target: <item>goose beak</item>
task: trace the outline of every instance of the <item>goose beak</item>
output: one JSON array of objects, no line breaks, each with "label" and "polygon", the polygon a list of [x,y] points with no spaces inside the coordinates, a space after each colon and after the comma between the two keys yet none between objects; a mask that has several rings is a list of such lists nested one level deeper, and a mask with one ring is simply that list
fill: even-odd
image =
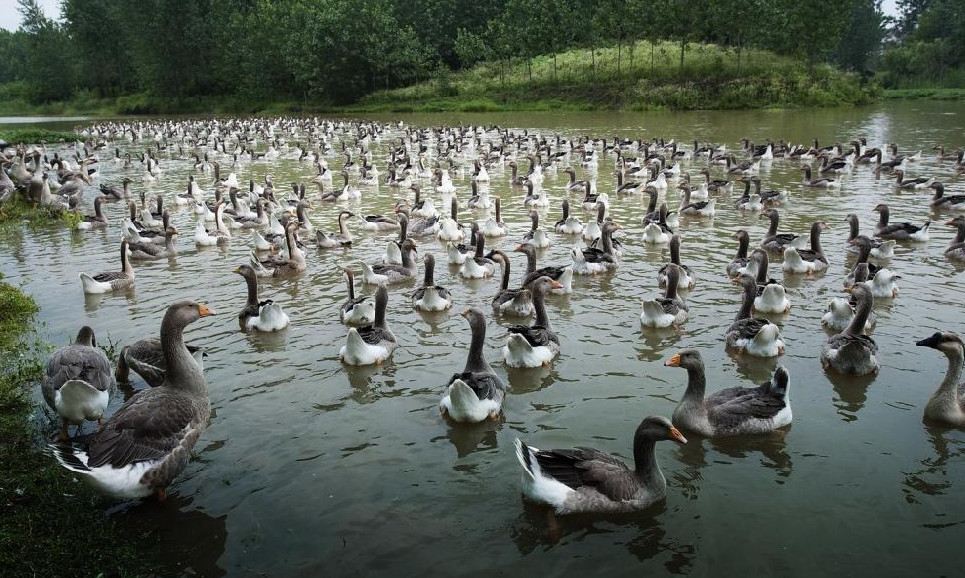
[{"label": "goose beak", "polygon": [[670,367],[679,367],[680,365],[681,358],[680,354],[675,354],[666,361],[664,365]]},{"label": "goose beak", "polygon": [[552,281],[550,285],[553,289],[562,289],[564,286],[556,280],[552,280]]},{"label": "goose beak", "polygon": [[199,317],[205,317],[215,315],[215,312],[206,305],[202,303],[198,303],[198,307]]},{"label": "goose beak", "polygon": [[467,308],[461,312],[460,315],[464,317],[468,317],[470,313],[471,309],[469,308]]},{"label": "goose beak", "polygon": [[686,444],[687,440],[679,430],[675,427],[671,427],[669,432],[672,439],[677,442],[682,444]]},{"label": "goose beak", "polygon": [[739,275],[731,278],[731,282],[736,284],[741,282],[741,276]]},{"label": "goose beak", "polygon": [[241,274],[241,270],[240,265],[233,270],[234,273]]},{"label": "goose beak", "polygon": [[858,239],[856,238],[852,239],[847,243],[850,245],[858,245]]}]

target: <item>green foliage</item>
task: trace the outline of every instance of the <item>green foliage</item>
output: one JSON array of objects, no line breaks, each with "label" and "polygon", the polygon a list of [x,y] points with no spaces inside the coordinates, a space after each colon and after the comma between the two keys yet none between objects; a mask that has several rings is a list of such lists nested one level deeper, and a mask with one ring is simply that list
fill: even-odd
[{"label": "green foliage", "polygon": [[887,89],[932,87],[957,88],[965,87],[965,5],[951,0],[901,0],[898,4],[902,12],[895,30],[895,36],[900,42],[893,44],[884,54],[877,72],[877,78]]},{"label": "green foliage", "polygon": [[72,142],[80,138],[76,133],[67,131],[58,131],[31,127],[31,128],[8,129],[0,130],[0,137],[9,143],[16,144],[20,143],[27,144],[35,144],[43,142],[51,143],[61,141]]}]

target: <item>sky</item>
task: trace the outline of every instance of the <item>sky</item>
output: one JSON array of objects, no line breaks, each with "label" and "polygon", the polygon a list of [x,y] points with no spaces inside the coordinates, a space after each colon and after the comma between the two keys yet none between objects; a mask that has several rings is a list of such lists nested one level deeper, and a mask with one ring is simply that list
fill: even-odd
[{"label": "sky", "polygon": [[[0,27],[9,30],[15,30],[19,27],[21,18],[17,8],[18,8],[16,0],[0,0]],[[60,0],[38,0],[39,4],[47,16],[54,18],[58,17],[60,12]],[[882,7],[885,14],[895,16],[897,12],[896,5],[896,0],[883,0]]]}]

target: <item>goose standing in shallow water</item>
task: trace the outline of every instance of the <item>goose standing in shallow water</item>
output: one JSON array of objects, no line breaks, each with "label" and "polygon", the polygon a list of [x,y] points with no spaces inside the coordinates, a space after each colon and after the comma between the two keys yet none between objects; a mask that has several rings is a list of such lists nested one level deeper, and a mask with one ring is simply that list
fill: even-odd
[{"label": "goose standing in shallow water", "polygon": [[471,331],[471,340],[468,357],[463,371],[452,376],[447,384],[445,394],[440,403],[440,412],[453,421],[461,423],[477,423],[485,420],[498,418],[505,395],[505,385],[486,360],[483,350],[486,333],[486,319],[481,311],[471,307],[460,314],[468,320]]},{"label": "goose standing in shallow water", "polygon": [[663,328],[681,325],[688,317],[688,307],[686,303],[677,293],[678,286],[681,274],[681,268],[675,264],[669,264],[665,269],[666,280],[665,284],[666,288],[664,296],[643,301],[642,306],[643,310],[640,316],[641,323],[644,327]]},{"label": "goose standing in shallow water", "polygon": [[851,289],[852,294],[856,299],[855,313],[851,321],[842,333],[831,336],[821,350],[821,362],[826,369],[830,367],[840,373],[856,375],[866,375],[877,372],[880,366],[876,356],[878,347],[872,338],[864,334],[865,327],[873,307],[873,298],[871,290],[865,284],[856,284]]},{"label": "goose standing in shallow water", "polygon": [[784,251],[784,262],[781,268],[788,273],[805,273],[809,274],[825,271],[828,267],[828,263],[821,246],[820,239],[821,231],[830,228],[825,221],[818,221],[812,224],[810,235],[811,249],[798,249],[794,247],[787,247]]},{"label": "goose standing in shallow water", "polygon": [[623,461],[613,455],[587,447],[568,449],[542,450],[529,446],[517,438],[515,444],[517,458],[523,469],[522,493],[532,501],[551,505],[558,514],[597,513],[621,513],[642,511],[666,497],[666,480],[658,464],[654,449],[657,441],[670,440],[683,444],[688,441],[672,424],[669,419],[661,416],[649,416],[644,419],[636,429],[633,442],[634,468],[630,469]]},{"label": "goose standing in shallow water", "polygon": [[725,335],[725,339],[727,347],[735,348],[750,355],[758,357],[773,357],[783,354],[785,349],[778,326],[766,319],[750,317],[752,307],[756,295],[757,287],[755,279],[747,275],[742,275],[736,282],[740,284],[743,290],[742,304],[734,322],[728,328]]},{"label": "goose standing in shallow water", "polygon": [[502,250],[495,250],[490,253],[491,258],[502,266],[502,272],[500,289],[492,301],[493,313],[523,317],[528,317],[534,313],[531,290],[525,288],[509,289],[509,284],[511,265],[508,257]]},{"label": "goose standing in shallow water", "polygon": [[926,221],[922,226],[915,226],[907,222],[889,224],[890,210],[886,204],[880,203],[873,210],[879,213],[879,221],[875,228],[875,235],[883,239],[907,240],[923,242],[928,240],[930,222]]},{"label": "goose standing in shallow water", "polygon": [[104,351],[97,347],[95,335],[90,327],[84,326],[80,330],[73,344],[59,349],[53,353],[45,368],[45,377],[41,387],[43,396],[49,407],[57,412],[62,418],[62,425],[59,435],[61,442],[68,439],[68,427],[70,423],[81,423],[85,420],[97,420],[100,424],[111,397],[116,391],[116,383],[110,363]]},{"label": "goose standing in shallow water", "polygon": [[372,325],[357,328],[350,327],[347,334],[346,343],[340,350],[339,355],[340,360],[347,365],[360,366],[364,365],[381,364],[391,356],[397,346],[396,337],[386,324],[386,310],[388,302],[388,291],[384,284],[379,286],[375,294],[375,319]]},{"label": "goose standing in shallow water", "polygon": [[536,280],[532,289],[533,301],[536,317],[534,325],[530,326],[515,325],[507,327],[509,334],[506,344],[503,348],[503,355],[507,366],[516,368],[523,367],[533,368],[547,365],[559,354],[560,348],[559,338],[552,329],[545,307],[545,295],[553,288],[561,288],[560,284],[548,277],[544,276]]},{"label": "goose standing in shallow water", "polygon": [[134,270],[130,263],[128,251],[128,240],[124,237],[121,242],[121,248],[120,253],[122,266],[120,271],[104,272],[92,276],[86,273],[80,273],[79,277],[82,283],[85,294],[100,294],[118,290],[128,289],[134,286],[135,278]]},{"label": "goose standing in shallow water", "polygon": [[672,367],[681,367],[687,370],[688,376],[687,389],[673,413],[673,423],[682,429],[695,432],[702,436],[712,438],[740,435],[767,433],[790,424],[792,420],[792,412],[789,397],[789,374],[783,366],[777,367],[770,381],[756,388],[744,387],[734,387],[721,390],[706,396],[706,374],[703,360],[697,349],[685,349],[670,358],[664,365]]},{"label": "goose standing in shallow water", "polygon": [[449,291],[445,288],[434,283],[434,273],[435,259],[433,253],[427,253],[423,258],[423,262],[425,270],[423,286],[415,290],[411,297],[413,307],[418,310],[428,312],[444,311],[452,306],[452,297]]},{"label": "goose standing in shallow water", "polygon": [[210,413],[208,390],[202,371],[183,342],[183,331],[188,324],[214,314],[206,305],[183,299],[173,304],[167,309],[161,324],[161,343],[166,366],[165,380],[158,386],[138,392],[118,409],[83,445],[53,446],[52,450],[59,463],[101,491],[117,498],[132,499],[155,494],[162,502],[166,496],[166,489],[186,467],[193,447],[207,426]]},{"label": "goose standing in shallow water", "polygon": [[273,332],[286,328],[290,323],[289,317],[283,310],[281,305],[271,300],[259,301],[258,296],[258,282],[254,270],[248,265],[241,265],[233,271],[244,278],[247,286],[247,298],[245,306],[239,314],[239,323],[243,331],[253,331]]},{"label": "goose standing in shallow water", "polygon": [[925,407],[924,412],[924,417],[958,428],[965,427],[965,383],[960,383],[965,357],[965,346],[959,336],[950,332],[936,332],[930,337],[916,342],[916,346],[924,346],[933,348],[945,354],[948,360],[948,366],[945,378],[931,397]]}]

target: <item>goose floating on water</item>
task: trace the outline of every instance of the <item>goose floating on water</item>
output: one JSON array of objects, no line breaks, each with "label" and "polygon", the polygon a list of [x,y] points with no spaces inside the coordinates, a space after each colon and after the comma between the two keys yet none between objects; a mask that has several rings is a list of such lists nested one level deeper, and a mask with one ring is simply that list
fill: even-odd
[{"label": "goose floating on water", "polygon": [[462,372],[453,375],[446,386],[444,395],[440,403],[440,412],[446,417],[458,423],[476,423],[490,419],[498,419],[505,394],[505,385],[486,360],[483,350],[486,333],[486,319],[480,310],[470,307],[460,314],[468,320],[471,331],[471,341],[467,360]]}]

